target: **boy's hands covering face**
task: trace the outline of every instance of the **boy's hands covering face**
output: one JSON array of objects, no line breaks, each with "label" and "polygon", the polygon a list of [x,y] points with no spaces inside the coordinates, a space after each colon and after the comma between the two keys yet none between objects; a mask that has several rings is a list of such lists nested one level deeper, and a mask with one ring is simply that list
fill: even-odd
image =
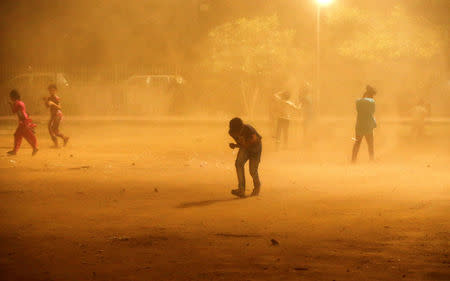
[{"label": "boy's hands covering face", "polygon": [[229,147],[232,149],[236,148],[239,146],[237,144],[233,143],[229,143]]}]

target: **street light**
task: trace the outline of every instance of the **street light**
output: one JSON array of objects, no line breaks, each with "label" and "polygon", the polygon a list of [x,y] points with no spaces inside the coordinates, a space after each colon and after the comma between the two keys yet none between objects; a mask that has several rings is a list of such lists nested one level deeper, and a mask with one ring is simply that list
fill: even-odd
[{"label": "street light", "polygon": [[320,99],[320,15],[321,7],[324,6],[329,5],[334,0],[316,0],[317,4],[317,21],[316,26],[317,30],[316,37],[317,40],[316,45],[316,110],[318,110]]}]

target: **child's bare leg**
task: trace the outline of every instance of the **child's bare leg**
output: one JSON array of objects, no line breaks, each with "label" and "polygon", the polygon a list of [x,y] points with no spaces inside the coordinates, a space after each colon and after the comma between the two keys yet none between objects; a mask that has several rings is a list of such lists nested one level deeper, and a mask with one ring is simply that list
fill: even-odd
[{"label": "child's bare leg", "polygon": [[55,137],[59,137],[63,139],[64,143],[64,147],[66,145],[69,139],[70,138],[66,136],[59,131],[60,121],[61,123],[61,117],[56,117],[53,122],[52,126],[52,130]]},{"label": "child's bare leg", "polygon": [[58,145],[58,141],[56,136],[54,132],[54,120],[53,118],[49,120],[48,126],[48,130],[51,138],[56,148]]}]

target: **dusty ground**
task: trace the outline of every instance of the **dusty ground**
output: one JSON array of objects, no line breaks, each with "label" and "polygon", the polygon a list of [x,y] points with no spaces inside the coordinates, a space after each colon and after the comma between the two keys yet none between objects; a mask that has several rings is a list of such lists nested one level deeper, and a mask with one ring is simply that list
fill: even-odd
[{"label": "dusty ground", "polygon": [[[363,144],[359,165],[348,165],[351,146],[351,125],[322,132],[317,140],[311,144],[293,142],[289,149],[276,153],[267,130],[261,129],[265,137],[261,174],[263,184],[261,197],[235,200],[228,192],[235,187],[234,156],[227,146],[226,128],[213,125],[193,126],[122,123],[114,126],[106,122],[90,124],[67,122],[65,129],[73,138],[65,149],[49,149],[50,143],[42,124],[38,133],[41,151],[32,159],[26,142],[17,157],[0,157],[0,280],[316,280],[450,280],[450,178],[449,127],[440,127],[429,131],[434,135],[423,140],[408,140],[406,128],[386,127],[377,130],[377,162],[368,164],[365,144]],[[13,126],[2,124],[0,139],[2,156],[10,148]],[[271,239],[278,241],[279,245],[272,245]]]}]

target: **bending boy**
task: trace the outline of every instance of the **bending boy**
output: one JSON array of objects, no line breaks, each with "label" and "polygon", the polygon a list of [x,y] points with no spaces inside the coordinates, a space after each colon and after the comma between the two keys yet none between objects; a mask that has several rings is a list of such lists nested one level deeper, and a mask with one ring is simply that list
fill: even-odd
[{"label": "bending boy", "polygon": [[243,123],[242,119],[235,117],[229,123],[229,135],[234,139],[236,143],[230,143],[229,145],[231,149],[239,148],[239,150],[235,163],[238,181],[238,188],[231,191],[232,194],[239,197],[245,197],[245,172],[244,167],[246,162],[249,160],[249,165],[250,175],[252,176],[254,188],[251,196],[257,196],[260,191],[260,182],[258,172],[258,168],[260,161],[262,149],[261,137],[258,133],[252,126]]}]

